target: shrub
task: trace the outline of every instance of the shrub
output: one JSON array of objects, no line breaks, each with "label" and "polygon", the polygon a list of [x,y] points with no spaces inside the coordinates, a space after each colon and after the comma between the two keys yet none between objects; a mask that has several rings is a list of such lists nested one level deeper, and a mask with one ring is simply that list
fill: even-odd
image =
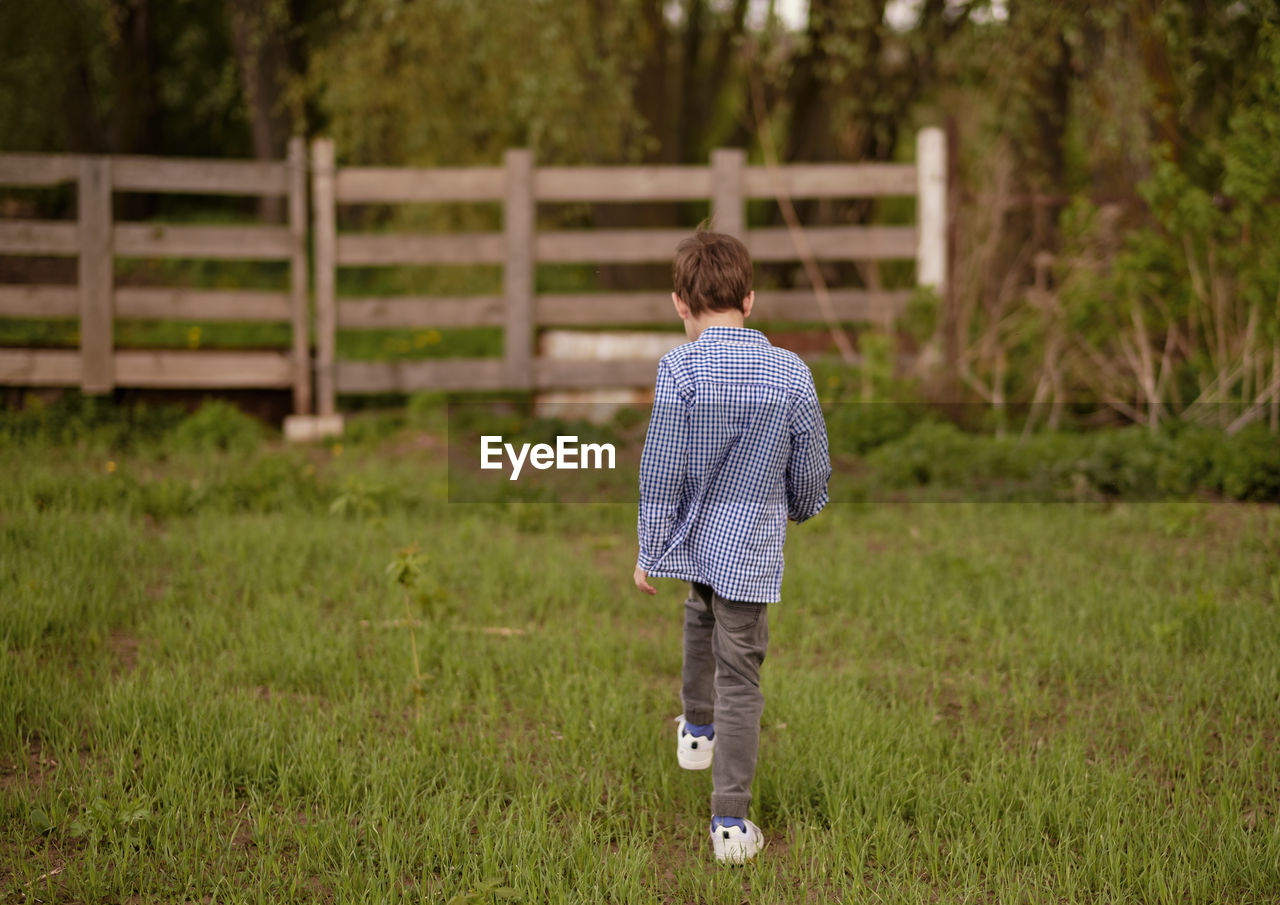
[{"label": "shrub", "polygon": [[828,405],[825,416],[830,445],[833,452],[861,454],[905,436],[922,417],[906,406],[892,402],[874,402],[868,403],[843,402]]},{"label": "shrub", "polygon": [[1143,427],[1130,427],[1090,435],[1091,447],[1087,455],[1079,464],[1079,471],[1093,488],[1104,495],[1137,499],[1151,499],[1157,496],[1157,472],[1161,454],[1162,437]]},{"label": "shrub", "polygon": [[1239,500],[1280,502],[1280,440],[1260,425],[1254,425],[1237,434],[1221,447],[1214,469],[1214,478],[1224,495]]},{"label": "shrub", "polygon": [[32,393],[25,396],[23,409],[0,409],[0,439],[8,443],[49,443],[63,446],[121,450],[138,448],[159,440],[184,418],[182,409],[172,405],[118,404],[111,397],[87,395],[71,389],[49,403]]},{"label": "shrub", "polygon": [[951,425],[921,421],[902,437],[880,446],[866,456],[871,484],[891,488],[919,486],[980,491],[984,498],[1063,500],[1097,496],[1139,500],[1178,498],[1210,493],[1238,500],[1280,502],[1280,440],[1258,424],[1234,437],[1216,430],[1189,425],[1174,426],[1156,434],[1143,427],[1102,430],[1084,434],[1046,433],[1024,438],[968,435]]},{"label": "shrub", "polygon": [[925,421],[917,424],[903,436],[872,451],[867,458],[868,463],[890,487],[903,487],[925,485],[959,486],[965,483],[975,448],[982,439],[965,434],[952,424]]},{"label": "shrub", "polygon": [[183,420],[170,432],[170,443],[178,449],[200,452],[226,451],[246,452],[255,448],[264,440],[265,432],[262,424],[233,405],[223,400],[212,399],[204,402],[198,411]]},{"label": "shrub", "polygon": [[1191,425],[1173,425],[1165,436],[1161,456],[1157,466],[1156,478],[1159,491],[1165,496],[1186,497],[1204,490],[1217,492],[1222,490],[1217,463],[1225,457],[1224,451],[1231,439],[1223,432]]}]

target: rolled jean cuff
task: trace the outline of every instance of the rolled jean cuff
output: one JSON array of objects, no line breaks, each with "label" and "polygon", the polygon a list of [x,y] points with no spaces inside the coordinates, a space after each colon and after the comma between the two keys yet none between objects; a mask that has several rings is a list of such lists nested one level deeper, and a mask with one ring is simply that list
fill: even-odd
[{"label": "rolled jean cuff", "polygon": [[714,723],[714,711],[701,711],[691,710],[684,713],[686,723],[699,726],[709,725]]},{"label": "rolled jean cuff", "polygon": [[750,794],[746,796],[736,795],[720,795],[712,793],[711,802],[712,816],[742,819],[747,819],[751,798]]}]

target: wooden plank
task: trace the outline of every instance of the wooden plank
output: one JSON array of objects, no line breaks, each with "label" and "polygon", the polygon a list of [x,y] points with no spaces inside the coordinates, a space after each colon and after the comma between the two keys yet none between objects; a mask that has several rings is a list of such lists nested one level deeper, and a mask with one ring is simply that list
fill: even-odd
[{"label": "wooden plank", "polygon": [[504,236],[505,244],[504,291],[505,310],[504,357],[508,384],[515,387],[528,387],[533,381],[532,363],[535,328],[533,307],[535,259],[536,204],[534,198],[534,162],[532,150],[524,149],[510,149],[506,151],[507,188],[504,209]]},{"label": "wooden plank", "polygon": [[225,260],[285,260],[291,256],[291,243],[289,229],[283,226],[203,226],[120,223],[115,226],[114,252],[121,257],[172,257]]},{"label": "wooden plank", "polygon": [[0,254],[75,256],[78,252],[78,229],[76,223],[53,221],[19,220],[0,220]]},{"label": "wooden plank", "polygon": [[562,389],[635,386],[640,387],[652,386],[654,382],[658,357],[647,358],[608,360],[586,359],[577,360],[540,358],[535,363],[536,376],[535,380],[537,389]]},{"label": "wooden plank", "polygon": [[290,263],[289,317],[291,324],[291,365],[293,377],[294,415],[310,415],[312,404],[308,260],[307,253],[307,167],[305,139],[295,135],[289,140],[287,164],[288,188],[288,225],[291,245]]},{"label": "wooden plank", "polygon": [[114,347],[112,183],[111,161],[102,155],[81,158],[78,186],[78,226],[79,240],[78,281],[80,293],[80,316],[81,388],[84,393],[106,393],[114,387],[113,351]]},{"label": "wooden plank", "polygon": [[[634,230],[566,231],[539,234],[536,239],[537,259],[544,262],[603,262],[618,263],[669,262],[678,243],[689,235],[689,230],[655,229]],[[820,259],[843,260],[914,258],[916,249],[916,232],[914,227],[869,226],[842,226],[838,227],[813,227],[805,230],[811,246]],[[763,261],[793,260],[798,257],[786,228],[766,228],[748,231],[746,242],[754,258]]]},{"label": "wooden plank", "polygon": [[505,323],[504,299],[499,296],[473,296],[469,297],[397,297],[342,299],[338,301],[338,325],[343,328],[411,328],[501,326]]},{"label": "wooden plank", "polygon": [[[895,318],[904,312],[913,290],[893,290],[837,289],[829,292],[833,310],[837,319],[843,322],[881,322]],[[752,315],[752,321],[824,321],[825,316],[813,292],[807,290],[770,290],[757,293]]]},{"label": "wooden plank", "polygon": [[538,262],[597,262],[620,263],[671,262],[676,245],[691,234],[688,229],[638,229],[634,230],[594,230],[539,233],[535,239],[536,254]]},{"label": "wooden plank", "polygon": [[122,386],[157,388],[289,388],[293,384],[289,353],[276,351],[228,351],[116,350],[116,383]]},{"label": "wooden plank", "polygon": [[541,326],[584,326],[673,322],[676,316],[669,292],[661,291],[644,292],[542,294],[537,297],[535,307],[537,323]]},{"label": "wooden plank", "polygon": [[0,285],[0,317],[37,319],[44,318],[77,318],[79,311],[79,289],[75,286],[19,284]]},{"label": "wooden plank", "polygon": [[115,293],[116,317],[138,319],[265,322],[276,322],[289,320],[291,313],[289,295],[282,292],[247,290],[200,290],[180,288],[137,287],[133,288],[118,288]]},{"label": "wooden plank", "polygon": [[[776,172],[782,193],[793,198],[846,198],[914,195],[916,188],[916,167],[911,164],[877,163],[858,164],[795,164],[779,167]],[[774,198],[778,191],[773,173],[765,166],[750,166],[745,168],[745,191],[749,198]]]},{"label": "wooden plank", "polygon": [[316,406],[319,415],[327,416],[335,414],[335,379],[336,305],[335,301],[336,247],[336,213],[334,191],[334,146],[330,139],[316,139],[312,145],[312,186],[316,352],[315,356]]},{"label": "wooden plank", "polygon": [[373,167],[345,167],[336,174],[336,199],[338,203],[480,202],[503,200],[506,181],[506,171],[500,167],[450,168],[417,169]]},{"label": "wooden plank", "polygon": [[348,234],[336,236],[337,264],[345,266],[501,263],[505,248],[502,233],[471,233],[467,234]]},{"label": "wooden plank", "polygon": [[710,196],[712,184],[710,168],[697,166],[636,166],[632,167],[538,167],[533,175],[535,197],[538,201],[555,202],[586,201],[612,202],[631,201],[674,201],[704,199]]},{"label": "wooden plank", "polygon": [[941,294],[945,288],[947,265],[947,187],[946,138],[943,129],[934,127],[921,130],[917,137],[918,183],[917,215],[918,219],[917,281],[922,286],[932,287]]},{"label": "wooden plank", "polygon": [[79,170],[79,157],[70,154],[6,153],[0,155],[0,185],[13,186],[46,186],[69,182],[78,178]]},{"label": "wooden plank", "polygon": [[[887,226],[841,226],[837,227],[809,227],[804,232],[816,258],[828,260],[862,260],[913,259],[916,253],[917,237],[915,227]],[[798,255],[787,229],[779,227],[750,230],[746,242],[755,261],[784,261],[797,259]]]},{"label": "wooden plank", "polygon": [[23,386],[74,386],[80,383],[82,371],[80,352],[73,350],[36,350],[0,348],[0,384]]},{"label": "wooden plank", "polygon": [[742,238],[746,231],[746,200],[743,190],[743,173],[746,163],[746,152],[740,149],[717,149],[712,152],[713,187],[712,198],[712,212],[715,231]]},{"label": "wooden plank", "polygon": [[[544,294],[537,297],[537,321],[540,326],[579,327],[632,324],[674,323],[675,316],[668,292],[660,291],[649,292],[611,293]],[[875,292],[859,289],[843,289],[829,292],[837,319],[850,322],[879,321],[900,315],[911,295],[911,289]],[[752,317],[753,322],[773,320],[802,321],[821,321],[824,316],[813,293],[808,290],[758,290]]]},{"label": "wooden plank", "polygon": [[235,195],[285,195],[288,190],[287,168],[283,162],[272,161],[199,159],[180,159],[144,156],[122,155],[111,158],[116,191]]},{"label": "wooden plank", "polygon": [[425,390],[454,391],[477,391],[502,389],[508,387],[503,359],[443,359],[420,361],[377,362],[369,361],[337,361],[336,366],[336,385],[340,393],[411,392]]}]

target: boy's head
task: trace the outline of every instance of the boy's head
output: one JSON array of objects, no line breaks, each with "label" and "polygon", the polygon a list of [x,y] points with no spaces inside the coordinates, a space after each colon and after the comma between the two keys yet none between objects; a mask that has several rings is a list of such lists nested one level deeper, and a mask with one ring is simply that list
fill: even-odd
[{"label": "boy's head", "polygon": [[689,316],[699,320],[714,312],[738,312],[744,316],[750,313],[753,273],[752,262],[746,246],[734,236],[705,230],[700,226],[693,236],[680,242],[677,247],[673,263],[674,296],[688,308]]}]

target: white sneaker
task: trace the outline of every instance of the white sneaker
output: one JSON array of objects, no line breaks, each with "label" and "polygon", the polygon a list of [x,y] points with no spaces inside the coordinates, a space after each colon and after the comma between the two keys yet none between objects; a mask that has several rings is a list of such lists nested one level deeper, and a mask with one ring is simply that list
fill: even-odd
[{"label": "white sneaker", "polygon": [[683,714],[676,718],[678,729],[677,757],[680,767],[687,770],[703,770],[711,766],[714,746],[714,736],[694,736],[686,731],[687,720]]},{"label": "white sneaker", "polygon": [[718,825],[713,818],[711,831],[714,853],[717,861],[721,863],[742,864],[754,858],[765,845],[762,830],[749,820],[744,820],[745,831],[736,826]]}]

